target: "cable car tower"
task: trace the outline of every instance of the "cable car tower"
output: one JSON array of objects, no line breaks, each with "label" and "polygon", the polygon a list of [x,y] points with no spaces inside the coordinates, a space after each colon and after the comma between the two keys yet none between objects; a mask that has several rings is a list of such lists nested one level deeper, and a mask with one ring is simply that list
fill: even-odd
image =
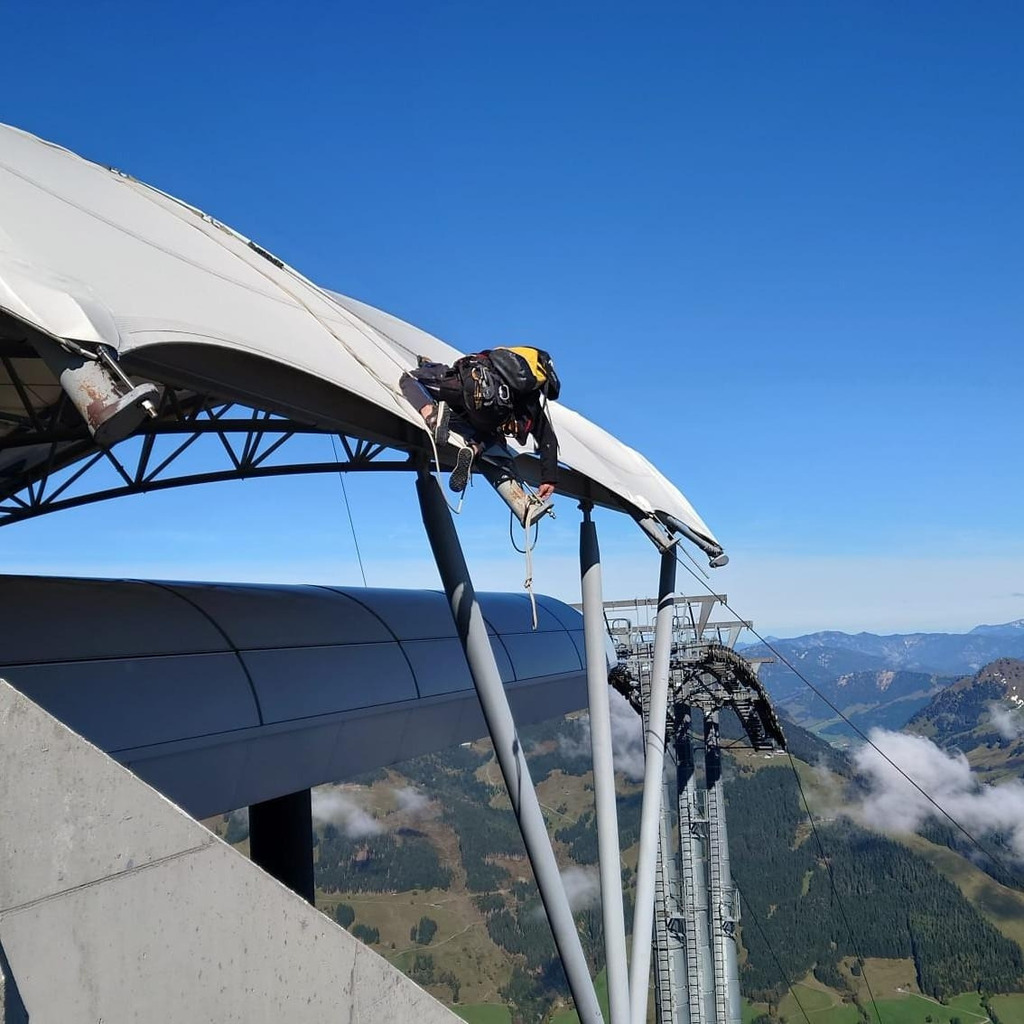
[{"label": "cable car tower", "polygon": [[[658,1024],[741,1024],[736,928],[740,913],[738,894],[731,878],[722,775],[720,717],[723,708],[734,710],[754,750],[785,750],[785,739],[778,719],[756,671],[763,660],[749,661],[733,650],[742,629],[752,624],[741,621],[710,622],[715,605],[727,601],[723,594],[675,598],[673,621],[665,747],[674,754],[675,780],[665,771],[655,887],[654,951],[656,1018]],[[657,601],[611,601],[604,604],[619,662],[609,679],[643,718],[646,729],[654,649],[654,627],[641,621]],[[696,719],[702,722],[704,754],[703,777],[699,778],[694,756]]]}]

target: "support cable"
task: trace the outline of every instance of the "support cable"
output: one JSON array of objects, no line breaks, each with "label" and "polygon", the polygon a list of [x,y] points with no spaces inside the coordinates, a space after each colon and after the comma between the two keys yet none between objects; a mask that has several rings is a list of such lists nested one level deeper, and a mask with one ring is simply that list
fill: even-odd
[{"label": "support cable", "polygon": [[734,886],[743,900],[743,905],[747,913],[753,920],[770,954],[787,989],[794,999],[801,1013],[806,1024],[811,1024],[807,1013],[795,991],[795,987],[790,981],[775,950],[766,934],[759,918],[752,910],[752,903],[744,897],[738,886]]},{"label": "support cable", "polygon": [[[365,570],[349,501],[343,472],[339,470],[338,476],[342,491],[358,562],[364,587],[368,586]],[[340,462],[334,435],[331,435],[331,442],[336,461]]]},{"label": "support cable", "polygon": [[828,875],[831,889],[847,931],[851,945],[861,971],[878,1024],[882,1024],[880,1012],[871,987],[865,967],[865,961],[860,951],[841,896],[838,890],[831,862],[826,853],[799,775],[792,753],[787,749],[787,754],[811,830],[816,842],[820,856]]},{"label": "support cable", "polygon": [[[905,771],[883,751],[823,693],[812,683],[767,639],[751,626],[746,626],[750,631],[779,661],[785,665],[851,729],[863,742],[869,746],[981,852],[1002,870],[1009,873],[1009,869],[1002,859],[990,850]],[[721,599],[721,595],[717,594],[705,583],[677,555],[677,560],[712,596]],[[739,620],[739,615],[727,601],[721,601],[725,608]]]}]

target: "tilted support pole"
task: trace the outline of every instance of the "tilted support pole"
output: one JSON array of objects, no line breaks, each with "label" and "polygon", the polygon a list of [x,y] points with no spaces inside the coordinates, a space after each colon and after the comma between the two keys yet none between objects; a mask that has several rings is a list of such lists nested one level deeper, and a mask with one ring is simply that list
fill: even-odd
[{"label": "tilted support pole", "polygon": [[537,797],[519,739],[463,553],[446,501],[433,477],[422,467],[417,475],[417,490],[423,520],[489,731],[537,883],[580,1020],[584,1024],[602,1024],[601,1011]]},{"label": "tilted support pole", "polygon": [[670,550],[662,553],[652,671],[646,729],[645,755],[646,759],[641,819],[629,984],[631,1009],[631,1024],[645,1024],[649,987],[655,890],[665,748],[669,674],[673,624],[676,569],[675,551]]},{"label": "tilted support pole", "polygon": [[596,815],[606,963],[611,1024],[629,1024],[629,997],[624,916],[614,770],[611,732],[600,553],[596,525],[591,519],[591,503],[582,503],[583,518],[580,531],[581,592],[583,609]]}]

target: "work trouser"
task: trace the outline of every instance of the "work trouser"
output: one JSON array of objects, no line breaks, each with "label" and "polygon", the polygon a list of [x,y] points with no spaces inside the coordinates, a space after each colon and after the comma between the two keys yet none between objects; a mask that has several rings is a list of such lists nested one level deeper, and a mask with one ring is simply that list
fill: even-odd
[{"label": "work trouser", "polygon": [[462,398],[461,385],[457,376],[452,374],[451,368],[444,363],[428,362],[415,369],[402,374],[399,383],[403,396],[419,412],[425,405],[445,401],[451,409],[450,429],[462,436],[466,441],[475,442],[484,447],[494,444],[497,438],[481,433],[467,418]]}]

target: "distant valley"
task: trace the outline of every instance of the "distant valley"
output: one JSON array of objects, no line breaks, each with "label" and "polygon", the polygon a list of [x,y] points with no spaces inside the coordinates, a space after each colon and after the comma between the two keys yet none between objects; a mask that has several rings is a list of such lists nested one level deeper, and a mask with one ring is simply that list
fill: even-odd
[{"label": "distant valley", "polygon": [[[1004,624],[979,626],[965,634],[925,633],[884,635],[826,631],[793,638],[769,638],[773,647],[864,733],[873,726],[901,729],[941,691],[999,658],[1024,658],[1024,619]],[[852,729],[781,660],[762,665],[759,673],[780,710],[792,719],[833,743],[847,744],[856,736]],[[750,658],[772,657],[772,651],[762,643],[744,646],[741,653]]]},{"label": "distant valley", "polygon": [[[1017,869],[1013,829],[983,833],[994,858],[985,859],[957,828],[938,817],[923,818],[912,832],[892,836],[860,810],[867,790],[858,751],[841,752],[826,740],[843,740],[842,723],[782,664],[760,670],[777,700],[793,759],[744,749],[736,717],[725,714],[726,788],[734,873],[741,892],[741,979],[747,1024],[784,1024],[813,1006],[817,1024],[859,1024],[879,1017],[907,1024],[1022,1024],[1024,1010],[1024,880]],[[474,1024],[575,1024],[535,886],[489,743],[483,741],[423,757],[316,794],[317,905]],[[1024,769],[1024,659],[997,653],[1024,650],[1024,623],[979,627],[967,635],[921,634],[908,637],[826,633],[772,642],[864,732],[877,725],[903,730],[902,742],[936,744],[935,757],[953,762],[963,753],[981,777],[1000,782]],[[602,999],[602,921],[595,904],[597,847],[586,718],[576,715],[519,731]],[[618,776],[618,809],[629,921],[641,794],[635,773]],[[211,824],[245,849],[245,820],[229,815]],[[961,668],[992,652],[997,656],[966,673]],[[818,824],[808,826],[804,795]]]},{"label": "distant valley", "polygon": [[[910,1024],[981,1024],[987,1018],[1001,1024],[1024,1021],[1024,996],[1014,995],[1024,984],[1024,884],[995,865],[977,865],[977,855],[951,829],[929,824],[914,835],[886,838],[835,808],[859,792],[851,760],[790,720],[783,724],[818,825],[812,833],[789,759],[741,749],[739,724],[728,714],[721,723],[728,748],[726,788],[734,869],[744,905],[740,925],[745,1020],[773,1024],[799,1018],[799,1003],[815,1005],[819,1024],[857,1024],[875,1017],[869,1001],[877,999],[881,1016]],[[577,1020],[569,1008],[531,874],[488,741],[412,760],[339,787],[325,787],[313,804],[317,809],[317,905],[473,1023],[571,1024]],[[573,716],[520,731],[573,904],[592,971],[602,967],[601,920],[595,906],[597,845],[585,718]],[[1024,688],[1024,661],[1004,659],[936,694],[918,714],[914,726],[938,742],[975,744],[970,750],[992,755],[991,707],[1006,707],[1012,728]],[[640,802],[639,786],[620,774],[618,808],[629,921]],[[232,841],[244,841],[242,823],[230,817],[213,824]],[[1021,755],[1020,744],[1008,739],[998,750]],[[892,676],[883,692],[898,686],[901,672],[880,669]],[[849,684],[871,694],[867,677]]]}]

